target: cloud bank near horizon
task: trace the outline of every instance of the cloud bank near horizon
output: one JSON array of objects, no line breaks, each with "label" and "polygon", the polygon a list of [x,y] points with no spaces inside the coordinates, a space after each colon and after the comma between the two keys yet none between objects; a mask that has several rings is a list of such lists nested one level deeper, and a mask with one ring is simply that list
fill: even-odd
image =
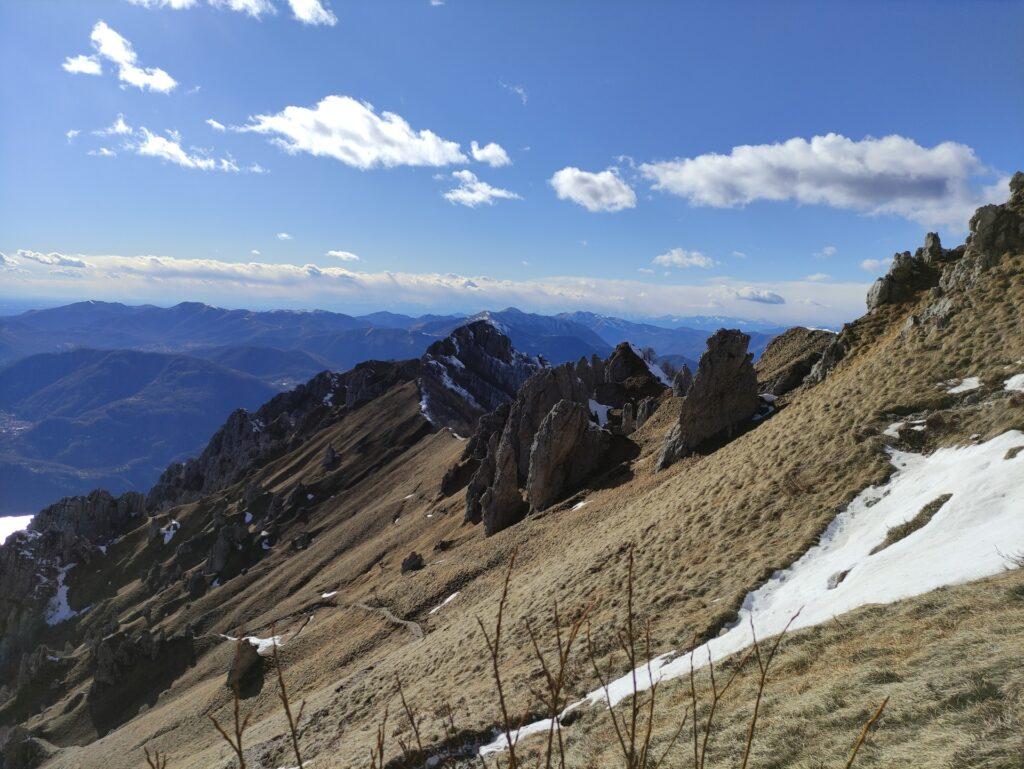
[{"label": "cloud bank near horizon", "polygon": [[44,253],[24,249],[0,258],[5,281],[19,297],[90,298],[137,302],[149,301],[193,300],[224,304],[246,291],[246,300],[262,306],[320,306],[326,308],[420,308],[433,311],[468,311],[507,306],[542,312],[593,310],[611,314],[639,316],[698,314],[754,316],[783,324],[835,325],[863,314],[867,284],[795,280],[758,283],[720,275],[688,283],[645,282],[641,280],[560,276],[521,280],[431,272],[358,271],[345,266],[190,259],[156,255],[121,256]]}]

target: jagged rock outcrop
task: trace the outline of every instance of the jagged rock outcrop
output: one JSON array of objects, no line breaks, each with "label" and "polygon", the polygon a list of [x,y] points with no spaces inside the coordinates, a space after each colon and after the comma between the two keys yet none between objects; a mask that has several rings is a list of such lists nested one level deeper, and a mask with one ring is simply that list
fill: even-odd
[{"label": "jagged rock outcrop", "polygon": [[624,427],[635,427],[640,402],[651,402],[668,388],[629,344],[618,346],[607,361],[595,358],[541,370],[525,382],[512,403],[483,418],[459,462],[477,465],[467,487],[466,522],[482,522],[488,536],[521,520],[531,510],[541,510],[575,490],[587,479],[635,454],[635,445],[624,436]]},{"label": "jagged rock outcrop", "polygon": [[155,704],[158,695],[195,662],[194,639],[189,631],[167,638],[162,633],[154,635],[147,629],[125,628],[101,639],[92,651],[92,681],[86,698],[91,717],[99,732],[103,734],[133,717],[142,704]]},{"label": "jagged rock outcrop", "polygon": [[527,356],[515,350],[507,336],[488,320],[479,320],[457,328],[448,337],[431,345],[421,359],[421,375],[419,379],[423,412],[433,423],[467,434],[473,430],[480,417],[512,399],[524,382],[544,365],[541,359]]},{"label": "jagged rock outcrop", "polygon": [[0,549],[0,676],[13,669],[23,654],[31,651],[40,632],[44,629],[47,606],[60,588],[61,569],[73,563],[87,563],[99,554],[99,548],[142,522],[145,505],[142,494],[128,492],[116,498],[104,491],[94,491],[88,495],[65,498],[38,513],[25,531],[14,533]]},{"label": "jagged rock outcrop", "polygon": [[529,470],[526,485],[526,502],[532,510],[543,510],[578,487],[607,461],[614,435],[594,424],[588,410],[581,404],[565,400],[555,404],[538,428],[530,454]]},{"label": "jagged rock outcrop", "polygon": [[396,384],[413,380],[419,375],[420,361],[368,361],[343,374],[322,372],[308,382],[273,398],[253,413],[242,410],[235,411],[214,435],[200,456],[168,467],[147,495],[149,509],[160,510],[195,499],[236,482],[254,465],[264,463],[298,445],[311,434],[371,400]]},{"label": "jagged rock outcrop", "polygon": [[245,638],[235,642],[235,650],[227,673],[226,682],[227,687],[239,692],[240,696],[244,696],[248,691],[257,686],[262,681],[264,665],[264,659],[259,655],[257,646]]},{"label": "jagged rock outcrop", "polygon": [[747,349],[751,337],[739,331],[721,329],[708,339],[706,351],[702,354],[692,386],[683,403],[679,420],[671,429],[658,461],[658,468],[666,468],[680,458],[691,453],[706,440],[730,433],[756,413],[759,407],[756,374]]},{"label": "jagged rock outcrop", "polygon": [[[869,311],[919,297],[925,290],[930,301],[919,314],[909,316],[904,322],[903,333],[914,333],[916,329],[939,332],[963,306],[966,293],[982,274],[991,269],[1005,253],[1024,251],[1024,173],[1017,171],[1010,180],[1010,198],[1005,204],[981,206],[970,219],[968,238],[963,245],[950,249],[943,248],[937,233],[928,233],[922,246],[912,255],[908,252],[896,254],[888,273],[875,281],[866,299]],[[848,325],[823,352],[822,357],[813,367],[805,381],[810,384],[821,383],[850,351],[851,341]]]},{"label": "jagged rock outcrop", "polygon": [[0,769],[36,769],[41,766],[58,752],[58,748],[45,740],[38,738],[22,727],[16,726],[8,731],[0,740]]},{"label": "jagged rock outcrop", "polygon": [[755,365],[760,392],[780,396],[801,385],[810,373],[813,367],[822,357],[824,352],[836,338],[836,334],[829,331],[799,327],[793,327],[773,339],[768,345]]},{"label": "jagged rock outcrop", "polygon": [[688,365],[684,364],[677,372],[673,380],[672,387],[673,395],[677,397],[685,397],[688,393],[693,383],[693,375]]}]

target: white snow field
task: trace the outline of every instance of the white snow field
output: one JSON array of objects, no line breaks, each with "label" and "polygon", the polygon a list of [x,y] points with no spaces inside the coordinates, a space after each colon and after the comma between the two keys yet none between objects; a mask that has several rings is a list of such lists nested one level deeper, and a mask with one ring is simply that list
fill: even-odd
[{"label": "white snow field", "polygon": [[[638,690],[646,690],[655,681],[669,680],[689,673],[691,665],[697,669],[748,647],[752,642],[752,623],[760,640],[779,634],[794,617],[790,630],[812,626],[867,604],[884,604],[918,595],[942,586],[966,582],[997,574],[1010,566],[1010,556],[1024,554],[1024,433],[1013,429],[979,445],[939,449],[929,456],[891,450],[895,471],[884,485],[866,488],[829,525],[819,541],[789,568],[776,573],[764,586],[746,595],[737,622],[722,635],[688,653],[667,652],[651,661],[635,671]],[[889,529],[911,520],[928,504],[947,494],[952,495],[921,528],[876,553],[870,551],[885,541]],[[608,692],[599,688],[561,714],[585,704],[616,704],[633,693],[633,675],[629,673],[609,684]],[[549,719],[524,726],[512,736],[513,741],[548,729]],[[506,749],[504,734],[480,749],[482,756]]]}]

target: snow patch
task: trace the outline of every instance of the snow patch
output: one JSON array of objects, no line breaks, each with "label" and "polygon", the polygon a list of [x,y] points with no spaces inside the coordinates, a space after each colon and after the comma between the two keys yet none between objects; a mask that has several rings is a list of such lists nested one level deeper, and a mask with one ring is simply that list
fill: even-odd
[{"label": "snow patch", "polygon": [[247,524],[251,523],[253,519],[253,515],[250,511],[245,511],[244,514],[244,523]]},{"label": "snow patch", "polygon": [[947,388],[946,392],[952,394],[957,394],[971,391],[980,387],[981,383],[979,377],[969,377],[958,381],[959,383],[951,387]]},{"label": "snow patch", "polygon": [[900,437],[900,431],[906,424],[902,422],[895,422],[891,424],[884,430],[882,434],[897,439]]},{"label": "snow patch", "polygon": [[667,387],[672,387],[672,381],[660,366],[655,363],[647,361],[643,356],[642,352],[634,344],[629,344],[635,354],[643,360],[651,374]]},{"label": "snow patch", "polygon": [[165,545],[169,544],[181,527],[180,521],[175,520],[171,520],[168,524],[159,530],[163,538],[163,544]]},{"label": "snow patch", "polygon": [[446,605],[456,598],[459,594],[459,590],[444,599],[438,606],[436,606],[428,612],[431,616],[432,615],[439,611],[442,607]]},{"label": "snow patch", "polygon": [[66,574],[77,564],[68,564],[58,569],[57,582],[57,590],[47,605],[44,616],[47,625],[54,626],[74,617],[81,613],[71,609],[68,599],[68,593],[69,587],[65,584]]},{"label": "snow patch", "polygon": [[1024,392],[1024,373],[1013,376],[1004,381],[1004,389],[1007,391]]},{"label": "snow patch", "polygon": [[337,595],[338,591],[329,591],[321,594],[321,599],[329,599]]},{"label": "snow patch", "polygon": [[[1024,551],[1024,529],[1019,512],[1024,508],[1024,451],[1006,460],[1008,450],[1024,443],[1024,432],[1012,430],[978,445],[939,449],[929,456],[891,450],[895,471],[884,485],[866,488],[829,525],[819,541],[789,568],[775,573],[765,585],[745,596],[736,622],[722,635],[681,656],[670,650],[613,682],[569,706],[562,715],[584,703],[614,706],[633,693],[634,674],[638,691],[646,691],[653,683],[678,678],[712,660],[717,661],[752,645],[752,624],[762,640],[779,633],[789,624],[792,630],[813,626],[868,604],[885,604],[919,595],[943,586],[971,581],[997,574],[1007,568],[1006,554]],[[875,553],[870,552],[885,540],[890,529],[908,521],[943,493],[952,495],[923,527]],[[539,721],[517,730],[512,742],[548,728],[551,721]],[[482,755],[503,751],[507,740],[502,736],[480,749]],[[842,581],[833,578],[845,571]]]},{"label": "snow patch", "polygon": [[589,408],[592,413],[596,415],[597,423],[602,428],[606,426],[608,421],[608,413],[611,407],[600,403],[593,399],[589,399]]},{"label": "snow patch", "polygon": [[586,506],[589,502],[588,500],[584,500],[577,503],[571,508],[572,512],[578,510]]}]

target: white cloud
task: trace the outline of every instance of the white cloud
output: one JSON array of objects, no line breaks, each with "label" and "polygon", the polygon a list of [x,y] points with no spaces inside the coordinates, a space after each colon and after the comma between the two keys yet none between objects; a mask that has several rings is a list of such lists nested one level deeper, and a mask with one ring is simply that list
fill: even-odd
[{"label": "white cloud", "polygon": [[[142,126],[137,134],[141,137],[138,142],[124,145],[130,150],[141,156],[158,158],[185,168],[204,171],[218,171],[236,174],[242,170],[234,159],[229,155],[219,158],[212,157],[204,151],[192,147],[190,152],[182,147],[182,136],[175,130],[166,130],[167,137],[154,133]],[[251,172],[263,172],[258,166],[250,166],[244,170]]]},{"label": "white cloud", "polygon": [[276,13],[276,9],[272,3],[268,0],[208,0],[209,4],[214,7],[245,13],[254,18],[260,18],[263,14],[272,15]]},{"label": "white cloud", "polygon": [[820,272],[809,275],[804,278],[805,281],[814,282],[822,282],[830,280],[830,275]]},{"label": "white cloud", "polygon": [[643,268],[638,268],[638,272],[646,274],[651,274],[652,276],[655,272],[656,271],[650,268],[645,268],[641,267]]},{"label": "white cloud", "polygon": [[893,260],[890,258],[885,258],[883,259],[865,259],[860,264],[861,268],[869,272],[876,273],[886,271]]},{"label": "white cloud", "polygon": [[739,259],[747,259],[747,254],[741,251],[733,250],[731,253],[732,256]]},{"label": "white cloud", "polygon": [[88,150],[86,155],[97,157],[102,157],[111,158],[117,155],[116,151],[106,147],[98,147],[100,148]]},{"label": "white cloud", "polygon": [[348,262],[353,261],[360,261],[360,257],[354,253],[338,250],[328,250],[325,255],[332,257]]},{"label": "white cloud", "polygon": [[478,179],[475,174],[467,170],[460,170],[452,173],[452,177],[458,181],[459,185],[443,194],[444,198],[453,203],[473,208],[482,204],[493,205],[494,201],[500,199],[521,199],[519,195],[508,190],[494,187]]},{"label": "white cloud", "polygon": [[516,84],[508,84],[504,82],[500,82],[501,86],[518,97],[521,101],[522,105],[527,106],[529,95],[524,86]]},{"label": "white cloud", "polygon": [[735,297],[741,300],[767,304],[785,304],[785,299],[779,294],[769,290],[746,286],[734,290]]},{"label": "white cloud", "polygon": [[102,66],[100,61],[96,56],[90,55],[79,55],[72,57],[67,57],[62,65],[63,69],[70,73],[77,74],[102,75]]},{"label": "white cloud", "polygon": [[[102,21],[98,21],[91,32],[91,42],[98,55],[107,59],[117,66],[119,79],[123,82],[136,87],[168,94],[178,83],[165,71],[158,68],[146,68],[139,66],[138,58],[130,42]],[[97,74],[102,72],[97,56],[78,56],[66,60],[63,66],[69,72]]]},{"label": "white cloud", "polygon": [[283,241],[288,241],[293,239],[292,235],[286,232],[280,232],[276,234],[277,239]]},{"label": "white cloud", "polygon": [[328,9],[318,0],[288,0],[296,20],[309,25],[323,25],[332,26],[337,23],[337,19],[333,12]]},{"label": "white cloud", "polygon": [[632,188],[619,177],[617,169],[611,168],[597,173],[584,171],[574,167],[567,167],[558,171],[551,177],[550,182],[559,199],[570,200],[584,207],[591,212],[613,212],[635,207],[636,195]]},{"label": "white cloud", "polygon": [[588,309],[617,314],[650,314],[652,306],[665,314],[747,314],[751,301],[760,302],[758,314],[780,324],[833,325],[861,315],[867,283],[812,283],[797,281],[750,284],[718,278],[687,284],[654,281],[567,276],[506,281],[482,275],[468,276],[448,273],[368,272],[352,270],[349,265],[328,266],[174,258],[166,256],[69,255],[90,266],[76,270],[81,276],[73,281],[49,273],[54,267],[25,260],[29,275],[13,275],[10,280],[21,296],[91,296],[132,301],[186,299],[217,302],[252,302],[280,306],[288,304],[355,307],[416,306],[435,311],[441,308],[469,311],[511,305],[542,312]]},{"label": "white cloud", "polygon": [[709,154],[641,165],[642,174],[654,182],[653,187],[686,198],[691,204],[716,207],[737,207],[757,200],[792,201],[802,204],[819,204],[871,214],[895,214],[927,226],[945,226],[962,229],[984,196],[976,183],[978,175],[990,174],[969,146],[949,141],[928,148],[899,135],[855,141],[835,133],[809,139],[793,138],[781,143],[734,147],[729,154]]},{"label": "white cloud", "polygon": [[125,122],[123,114],[119,113],[111,125],[104,129],[100,129],[93,131],[93,135],[101,136],[118,135],[123,136],[132,134],[134,129]]},{"label": "white cloud", "polygon": [[76,137],[82,133],[76,129],[70,129],[65,133],[66,139],[69,143],[73,142]]},{"label": "white cloud", "polygon": [[250,123],[235,130],[271,135],[278,146],[292,154],[304,152],[317,156],[332,157],[348,165],[364,170],[377,167],[416,166],[441,166],[468,161],[457,142],[445,140],[428,130],[414,131],[401,116],[388,112],[376,113],[372,105],[346,96],[332,95],[324,98],[313,108],[289,106],[277,114],[252,116]]},{"label": "white cloud", "polygon": [[430,0],[430,5],[435,7],[442,6],[445,4],[444,0]]},{"label": "white cloud", "polygon": [[837,248],[832,245],[825,246],[819,251],[813,254],[814,258],[819,259],[829,259],[837,254]]},{"label": "white cloud", "polygon": [[258,250],[254,249],[249,253],[254,256],[260,256],[261,254],[262,253]]},{"label": "white cloud", "polygon": [[31,250],[19,249],[16,253],[18,257],[24,258],[43,265],[83,269],[91,266],[89,263],[77,257],[63,254],[55,252],[47,253],[36,252]]},{"label": "white cloud", "polygon": [[226,126],[214,119],[209,118],[204,122],[213,129],[220,132],[226,131]]},{"label": "white cloud", "polygon": [[709,268],[715,266],[717,262],[703,254],[697,251],[687,251],[681,248],[674,248],[666,252],[655,257],[651,263],[661,266],[683,268],[692,267]]},{"label": "white cloud", "polygon": [[471,152],[472,156],[476,161],[486,163],[493,167],[500,167],[510,165],[512,162],[504,148],[499,144],[491,142],[481,148],[475,140],[471,142]]}]

